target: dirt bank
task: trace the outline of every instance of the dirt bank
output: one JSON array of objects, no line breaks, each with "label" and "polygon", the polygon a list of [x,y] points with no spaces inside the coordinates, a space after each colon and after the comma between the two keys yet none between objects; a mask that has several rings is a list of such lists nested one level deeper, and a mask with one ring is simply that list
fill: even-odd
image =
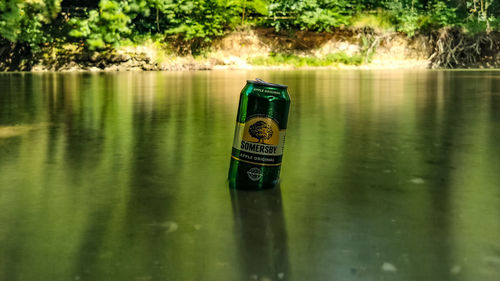
[{"label": "dirt bank", "polygon": [[[231,69],[252,68],[315,68],[319,65],[323,68],[354,68],[365,69],[410,68],[486,68],[500,67],[500,36],[496,33],[472,35],[466,34],[458,29],[444,29],[427,34],[419,34],[410,38],[400,33],[381,33],[369,28],[360,29],[340,29],[330,33],[320,33],[304,31],[286,32],[277,32],[272,29],[246,29],[235,31],[213,41],[210,47],[197,56],[187,55],[179,55],[174,45],[167,42],[161,43],[146,42],[139,46],[123,46],[116,49],[98,52],[85,51],[83,47],[75,44],[69,44],[45,47],[38,57],[24,58],[27,50],[19,50],[12,46],[0,49],[0,70],[7,71],[27,70],[36,71],[87,71],[182,70]],[[307,58],[306,62],[313,60],[318,63],[332,54],[342,54],[343,60],[319,64],[291,64],[286,62],[254,63],[258,61],[266,61],[276,54],[292,55],[296,58]],[[358,57],[357,63],[350,63],[349,58]]]}]

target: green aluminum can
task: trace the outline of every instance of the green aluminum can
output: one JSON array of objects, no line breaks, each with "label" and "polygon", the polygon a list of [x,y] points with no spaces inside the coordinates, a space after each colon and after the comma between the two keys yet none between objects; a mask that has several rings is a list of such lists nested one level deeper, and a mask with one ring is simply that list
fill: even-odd
[{"label": "green aluminum can", "polygon": [[256,190],[270,188],[278,184],[283,154],[290,102],[287,86],[278,84],[268,83],[260,79],[248,80],[246,85],[241,92],[236,124],[230,165],[228,178],[230,188]]}]

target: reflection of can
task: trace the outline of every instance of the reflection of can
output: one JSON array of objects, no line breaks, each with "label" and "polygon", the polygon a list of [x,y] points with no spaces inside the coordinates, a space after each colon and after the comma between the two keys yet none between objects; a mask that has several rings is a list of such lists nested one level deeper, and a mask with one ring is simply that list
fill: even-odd
[{"label": "reflection of can", "polygon": [[235,260],[231,263],[239,274],[232,280],[248,280],[249,278],[255,280],[292,280],[289,265],[287,230],[280,187],[276,186],[275,188],[256,192],[251,191],[230,189],[230,191],[234,222],[234,232],[236,251]]},{"label": "reflection of can", "polygon": [[278,183],[283,153],[290,101],[286,85],[268,83],[256,78],[256,80],[248,80],[246,85],[241,92],[229,172],[229,183],[231,188],[246,189],[259,189],[270,188]]}]

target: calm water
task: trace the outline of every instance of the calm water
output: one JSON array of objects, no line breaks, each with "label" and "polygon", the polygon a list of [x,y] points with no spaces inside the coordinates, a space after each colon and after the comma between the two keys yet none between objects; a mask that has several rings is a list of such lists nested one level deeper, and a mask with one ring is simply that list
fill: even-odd
[{"label": "calm water", "polygon": [[[0,280],[320,280],[500,280],[500,72],[388,71],[215,71],[195,72],[94,74],[0,74]],[[229,192],[226,181],[239,93],[246,80],[256,77],[289,85],[292,101],[280,188],[262,192]]]}]

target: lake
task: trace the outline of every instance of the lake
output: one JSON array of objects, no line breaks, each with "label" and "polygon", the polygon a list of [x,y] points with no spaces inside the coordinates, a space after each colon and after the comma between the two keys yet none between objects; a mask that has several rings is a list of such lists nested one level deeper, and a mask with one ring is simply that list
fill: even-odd
[{"label": "lake", "polygon": [[[392,71],[272,70],[234,70],[230,71],[91,73],[13,73],[0,75],[0,280],[303,280],[500,280],[500,71],[464,71],[396,70]],[[292,100],[280,184],[278,188],[257,192],[229,191],[226,178],[229,165],[239,94],[246,80],[257,78],[288,85]]]}]

